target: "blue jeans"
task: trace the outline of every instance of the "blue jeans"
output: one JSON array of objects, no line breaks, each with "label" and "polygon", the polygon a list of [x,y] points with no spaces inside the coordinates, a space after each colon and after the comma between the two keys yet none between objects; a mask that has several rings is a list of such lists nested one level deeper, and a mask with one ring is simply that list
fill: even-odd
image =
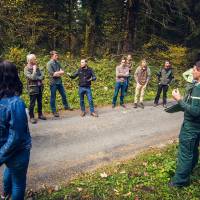
[{"label": "blue jeans", "polygon": [[53,84],[55,85],[51,85],[50,88],[51,94],[50,101],[51,109],[53,113],[56,112],[56,107],[55,103],[56,99],[56,94],[57,90],[58,90],[62,98],[62,102],[64,106],[64,108],[68,108],[69,106],[67,100],[67,98],[65,90],[63,86],[63,84]]},{"label": "blue jeans", "polygon": [[82,111],[85,112],[85,108],[84,97],[85,93],[86,95],[87,96],[90,108],[90,112],[93,113],[94,111],[94,107],[93,103],[92,92],[90,87],[79,87],[79,92],[80,102],[80,106]]},{"label": "blue jeans", "polygon": [[16,153],[9,161],[5,163],[6,166],[3,173],[3,188],[4,192],[6,195],[10,195],[12,198],[12,200],[23,200],[24,198],[26,186],[26,177],[29,161],[30,154],[30,150],[25,149]]},{"label": "blue jeans", "polygon": [[116,82],[114,94],[112,104],[115,105],[116,105],[117,98],[118,96],[119,90],[121,90],[120,101],[120,105],[124,104],[124,98],[126,86],[126,83],[124,82]]},{"label": "blue jeans", "polygon": [[131,78],[131,76],[128,76],[126,79],[126,83],[125,92],[125,96],[127,94],[130,80]]}]

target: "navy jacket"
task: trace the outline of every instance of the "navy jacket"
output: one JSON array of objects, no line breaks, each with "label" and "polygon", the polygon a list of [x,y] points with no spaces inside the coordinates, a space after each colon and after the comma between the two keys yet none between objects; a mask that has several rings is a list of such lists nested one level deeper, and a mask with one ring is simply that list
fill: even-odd
[{"label": "navy jacket", "polygon": [[71,76],[69,76],[73,79],[77,77],[79,77],[79,86],[82,87],[90,87],[91,85],[91,81],[95,81],[96,79],[96,77],[93,71],[90,67],[86,67],[84,68],[80,68]]},{"label": "navy jacket", "polygon": [[21,99],[20,97],[16,96],[13,97],[0,99],[0,165],[1,165],[6,162],[19,151],[25,149],[30,149],[31,147],[31,138],[29,130],[27,117],[25,109],[25,104]]}]

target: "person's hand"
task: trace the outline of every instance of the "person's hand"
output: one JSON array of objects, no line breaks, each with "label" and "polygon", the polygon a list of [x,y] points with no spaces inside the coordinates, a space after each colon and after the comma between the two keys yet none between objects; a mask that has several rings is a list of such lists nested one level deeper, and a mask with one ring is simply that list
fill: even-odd
[{"label": "person's hand", "polygon": [[33,65],[33,70],[35,73],[37,69],[37,65]]},{"label": "person's hand", "polygon": [[172,91],[172,96],[176,101],[180,101],[182,98],[180,93],[178,89],[179,88],[175,89]]},{"label": "person's hand", "polygon": [[86,80],[89,82],[92,81],[92,78]]}]

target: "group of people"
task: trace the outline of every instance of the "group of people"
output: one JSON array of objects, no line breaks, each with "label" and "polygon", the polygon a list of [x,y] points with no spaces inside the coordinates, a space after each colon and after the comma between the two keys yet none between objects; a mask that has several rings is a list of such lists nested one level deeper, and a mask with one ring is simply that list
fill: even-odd
[{"label": "group of people", "polygon": [[[31,145],[31,139],[26,112],[26,107],[24,101],[19,97],[22,93],[23,86],[18,74],[16,66],[12,63],[8,61],[2,61],[0,64],[0,166],[5,164],[3,175],[3,193],[1,196],[2,199],[8,199],[12,196],[12,200],[23,200],[26,186],[26,176],[29,162]],[[177,166],[174,176],[169,185],[172,187],[180,187],[190,185],[190,175],[197,164],[199,156],[200,126],[200,60],[194,66],[190,73],[183,74],[190,84],[190,88],[186,98],[182,97],[177,89],[172,91],[172,95],[184,113],[184,119],[179,138],[179,150]],[[34,119],[34,107],[36,100],[38,104],[38,117],[43,120],[47,118],[43,115],[42,108],[42,95],[44,74],[38,67],[35,55],[31,54],[26,57],[28,63],[24,70],[27,80],[27,84],[30,97],[30,101],[29,114],[31,119]],[[52,50],[51,55],[51,59],[47,64],[50,77],[51,103],[52,112],[56,118],[60,115],[56,112],[55,100],[57,89],[62,97],[63,104],[65,109],[72,110],[69,106],[61,78],[65,73],[58,61],[58,53]],[[87,64],[87,60],[83,59],[81,62],[81,67],[73,74],[68,74],[69,77],[74,78],[79,77],[79,86],[80,104],[83,117],[85,114],[84,95],[86,94],[89,101],[91,114],[96,117],[97,115],[94,110],[91,89],[91,81],[97,80],[93,70]],[[116,85],[113,100],[113,107],[115,107],[118,93],[121,89],[120,103],[124,108],[124,96],[127,92],[130,75],[132,69],[131,62],[123,58],[120,65],[116,69]],[[134,107],[136,108],[138,104],[143,108],[143,97],[145,89],[150,79],[150,71],[145,60],[142,60],[139,67],[135,71],[136,88],[135,101]],[[164,93],[163,103],[165,106],[167,89],[173,78],[173,75],[170,64],[167,60],[164,66],[158,73],[158,91],[154,102],[156,107],[162,90]],[[140,92],[140,97],[138,103],[138,96]]]},{"label": "group of people", "polygon": [[[132,59],[131,55],[128,55],[126,59],[126,57],[121,58],[121,63],[116,68],[116,81],[114,94],[112,103],[112,107],[115,108],[118,95],[118,94],[120,90],[120,105],[125,108],[124,102],[124,98],[127,93],[129,82],[133,68]],[[134,73],[134,77],[136,84],[135,93],[134,104],[134,108],[135,108],[139,107],[144,108],[144,106],[143,102],[144,98],[145,90],[150,80],[151,76],[151,71],[147,64],[147,61],[144,59],[140,61],[140,62]],[[174,78],[171,65],[169,61],[165,61],[164,66],[161,68],[157,74],[158,82],[158,87],[156,96],[154,102],[154,106],[157,106],[158,104],[161,93],[163,92],[163,106],[166,107],[167,103],[167,92],[170,84]]]},{"label": "group of people", "polygon": [[[62,76],[66,74],[72,79],[79,78],[79,90],[81,113],[82,117],[86,115],[85,105],[84,100],[84,96],[87,96],[90,108],[90,112],[93,117],[98,117],[97,113],[95,112],[94,107],[91,88],[91,81],[95,81],[96,77],[93,70],[88,66],[86,59],[82,59],[80,64],[80,68],[73,74],[65,73],[63,68],[58,60],[58,53],[55,51],[50,51],[50,60],[47,64],[47,66],[50,82],[50,94],[51,92],[50,100],[50,104],[52,113],[54,117],[59,117],[59,113],[57,112],[56,105],[56,92],[58,91],[61,96],[63,105],[65,110],[74,110],[70,106],[68,102],[66,92],[62,82]],[[29,113],[30,118],[30,122],[34,124],[38,122],[34,116],[34,109],[36,101],[38,106],[37,110],[38,112],[38,118],[42,120],[46,120],[46,118],[43,114],[42,109],[42,95],[44,86],[43,84],[44,74],[37,64],[37,60],[35,54],[28,54],[27,57],[27,64],[24,70],[25,77],[27,78],[27,90],[30,98]]]}]

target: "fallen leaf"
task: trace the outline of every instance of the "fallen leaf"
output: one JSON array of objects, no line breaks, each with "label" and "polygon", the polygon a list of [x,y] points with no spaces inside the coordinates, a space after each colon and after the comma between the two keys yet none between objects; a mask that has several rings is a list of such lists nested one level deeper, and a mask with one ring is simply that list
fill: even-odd
[{"label": "fallen leaf", "polygon": [[104,172],[102,173],[100,173],[101,178],[107,178],[109,176]]}]

